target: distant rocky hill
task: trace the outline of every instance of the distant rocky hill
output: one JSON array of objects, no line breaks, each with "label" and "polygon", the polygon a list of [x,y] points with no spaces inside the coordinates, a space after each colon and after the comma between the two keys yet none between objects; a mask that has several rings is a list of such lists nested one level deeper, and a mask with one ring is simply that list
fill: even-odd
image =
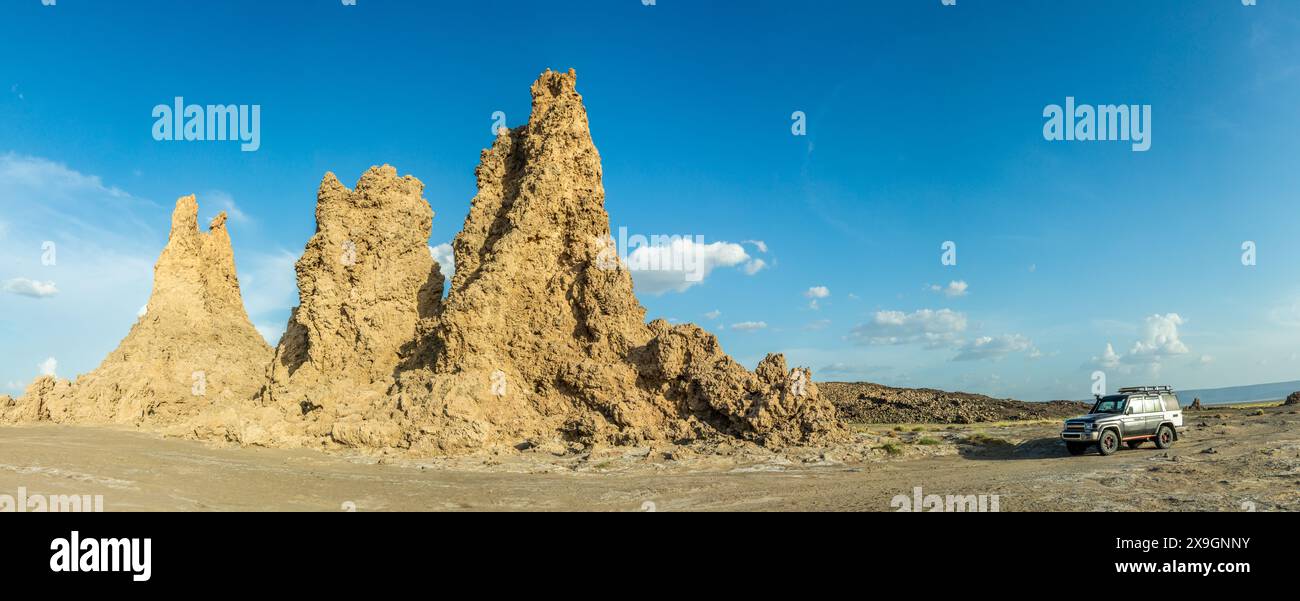
[{"label": "distant rocky hill", "polygon": [[849,422],[866,423],[966,423],[1065,418],[1086,413],[1091,406],[1086,403],[1070,401],[1030,402],[1009,399],[999,399],[977,394],[929,389],[896,388],[865,382],[823,382],[818,384],[821,395],[835,406],[841,419]]}]

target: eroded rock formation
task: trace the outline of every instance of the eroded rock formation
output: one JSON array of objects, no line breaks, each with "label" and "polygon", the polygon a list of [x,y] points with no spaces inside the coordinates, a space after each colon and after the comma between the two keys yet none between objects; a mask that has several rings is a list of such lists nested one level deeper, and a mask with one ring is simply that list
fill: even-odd
[{"label": "eroded rock formation", "polygon": [[[476,171],[479,190],[454,245],[456,271],[444,300],[444,278],[427,247],[433,215],[419,181],[388,166],[370,168],[351,191],[327,173],[317,195],[316,229],[296,267],[300,301],[273,356],[244,315],[223,215],[205,235],[197,231],[193,196],[178,201],[170,242],[159,261],[148,313],[100,368],[71,385],[49,378],[38,380],[22,399],[0,404],[22,420],[157,423],[170,433],[270,446],[341,446],[366,449],[404,449],[419,454],[451,453],[488,447],[562,443],[631,444],[734,437],[774,447],[836,441],[847,436],[831,404],[821,397],[808,369],[789,369],[781,355],[768,355],[752,373],[725,354],[714,336],[693,325],[647,324],[625,265],[610,258],[610,226],[604,203],[601,166],[574,73],[545,72],[532,87],[532,114],[527,124],[499,135]],[[206,395],[194,395],[195,373],[205,373]]]},{"label": "eroded rock formation", "polygon": [[434,317],[440,308],[444,280],[428,249],[433,211],[422,195],[423,185],[412,176],[400,177],[391,165],[368,169],[352,191],[342,185],[333,173],[327,173],[317,194],[316,229],[296,267],[301,302],[293,313],[267,372],[268,382],[259,395],[258,404],[276,408],[287,422],[284,435],[310,438],[329,437],[356,446],[390,446],[398,441],[391,427],[384,430],[390,434],[384,439],[355,439],[363,413],[375,405],[383,405],[403,354],[412,354],[417,321]]},{"label": "eroded rock formation", "polygon": [[683,441],[714,434],[733,435],[776,446],[842,435],[832,407],[820,399],[805,370],[787,371],[782,357],[770,355],[754,374],[725,356],[713,336],[692,325],[672,326],[660,321],[647,325],[626,267],[601,257],[611,235],[605,207],[601,165],[573,73],[547,72],[532,87],[532,111],[529,123],[499,135],[492,148],[483,152],[477,173],[479,191],[454,246],[456,269],[443,309],[422,334],[423,365],[404,373],[394,391],[396,420],[404,423],[404,444],[434,453],[557,435],[574,441],[630,444],[653,440]]},{"label": "eroded rock formation", "polygon": [[271,350],[247,318],[242,300],[224,212],[216,216],[207,232],[199,232],[195,196],[178,199],[173,215],[169,240],[155,267],[153,290],[146,311],[114,351],[93,371],[70,383],[46,376],[35,381],[13,407],[9,420],[45,420],[53,422],[151,424],[167,428],[216,407],[247,400],[258,388]]}]

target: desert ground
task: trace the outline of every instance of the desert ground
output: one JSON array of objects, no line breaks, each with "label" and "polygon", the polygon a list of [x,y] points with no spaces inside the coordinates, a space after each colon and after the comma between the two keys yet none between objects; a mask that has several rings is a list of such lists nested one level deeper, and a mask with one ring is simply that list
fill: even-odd
[{"label": "desert ground", "polygon": [[15,495],[21,486],[31,495],[103,495],[107,511],[298,511],[596,510],[601,511],[849,510],[892,511],[891,499],[921,486],[926,495],[998,495],[1001,511],[1068,511],[1113,510],[1186,511],[1300,510],[1300,415],[1295,406],[1268,405],[1187,412],[1188,433],[1169,451],[1148,444],[1104,458],[1094,453],[1071,458],[1056,437],[1060,421],[1044,420],[955,425],[929,424],[854,424],[854,442],[830,448],[788,449],[778,452],[736,442],[636,448],[535,448],[426,460],[379,456],[326,454],[318,451],[229,447],[126,430],[41,424],[0,428],[0,494]]}]

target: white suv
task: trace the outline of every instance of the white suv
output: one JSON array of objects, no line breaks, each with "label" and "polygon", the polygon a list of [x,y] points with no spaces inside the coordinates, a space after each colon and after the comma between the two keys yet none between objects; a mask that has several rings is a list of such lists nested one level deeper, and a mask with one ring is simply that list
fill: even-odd
[{"label": "white suv", "polygon": [[1158,448],[1169,448],[1185,430],[1180,402],[1170,386],[1140,386],[1120,389],[1117,394],[1098,397],[1088,415],[1066,420],[1061,436],[1072,455],[1079,455],[1095,444],[1102,455],[1110,455],[1117,451],[1122,442],[1135,449],[1146,441],[1153,441]]}]

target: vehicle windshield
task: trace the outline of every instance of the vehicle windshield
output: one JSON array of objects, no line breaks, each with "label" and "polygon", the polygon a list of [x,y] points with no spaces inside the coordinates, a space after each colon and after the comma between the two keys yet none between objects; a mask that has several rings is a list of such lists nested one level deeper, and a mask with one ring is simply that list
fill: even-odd
[{"label": "vehicle windshield", "polygon": [[1100,398],[1093,407],[1090,413],[1101,413],[1120,414],[1124,412],[1127,403],[1128,395],[1111,395]]}]

